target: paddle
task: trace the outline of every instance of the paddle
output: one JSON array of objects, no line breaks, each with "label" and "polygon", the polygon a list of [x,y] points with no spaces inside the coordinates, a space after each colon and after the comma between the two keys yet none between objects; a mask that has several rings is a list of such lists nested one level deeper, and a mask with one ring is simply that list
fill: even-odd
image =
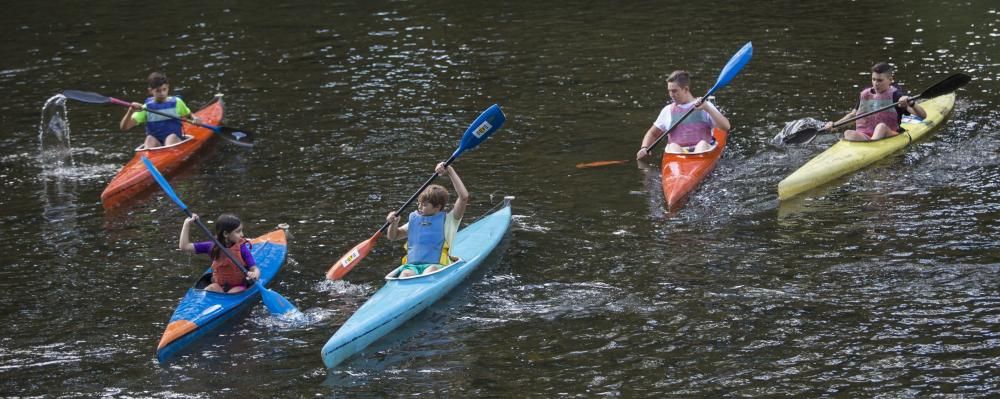
[{"label": "paddle", "polygon": [[[734,54],[721,71],[715,83],[701,99],[698,103],[686,112],[677,120],[673,122],[671,126],[646,149],[648,155],[650,150],[666,137],[683,121],[692,113],[717,90],[727,85],[740,71],[751,58],[753,50],[752,43],[748,41],[738,52]],[[624,164],[632,160],[624,160],[602,161],[576,164],[576,168],[587,168],[610,165]]]},{"label": "paddle", "polygon": [[[227,141],[236,145],[247,147],[253,147],[253,142],[252,135],[250,131],[222,126],[209,125],[178,117],[159,111],[144,108],[145,111],[169,118],[189,123],[193,125],[209,129]],[[82,102],[94,104],[115,104],[131,108],[131,104],[119,99],[102,95],[97,93],[74,90],[67,90],[62,93],[67,98]]]},{"label": "paddle", "polygon": [[[465,132],[457,148],[445,163],[445,168],[449,165],[460,155],[467,150],[474,148],[484,141],[504,124],[506,118],[498,105],[494,104],[478,116]],[[329,280],[339,280],[357,265],[371,250],[389,225],[388,220],[371,237],[355,246],[330,267],[326,275]],[[438,176],[435,172],[396,212],[397,216],[418,197],[433,181]]]},{"label": "paddle", "polygon": [[[271,314],[276,316],[295,315],[300,314],[300,311],[286,299],[279,294],[263,286],[258,279],[253,281],[260,291],[264,304]],[[188,217],[192,217],[192,213],[176,194],[170,185],[148,158],[142,155],[141,159],[145,166],[156,181],[175,204],[179,206]],[[220,252],[226,255],[233,264],[235,264],[246,276],[248,272],[243,263],[227,250],[224,247],[200,219],[195,219],[196,223],[207,236],[211,238],[212,242],[221,249]]]},{"label": "paddle", "polygon": [[[810,142],[816,135],[825,130],[831,131],[836,128],[857,120],[889,109],[897,105],[896,102],[883,107],[834,124],[828,130],[817,126],[816,119],[808,118],[790,123],[789,127],[785,129],[773,138],[772,142],[778,144],[798,144]],[[932,98],[950,93],[966,85],[972,79],[968,74],[956,73],[933,85],[917,95],[910,98],[911,104],[920,98]]]}]

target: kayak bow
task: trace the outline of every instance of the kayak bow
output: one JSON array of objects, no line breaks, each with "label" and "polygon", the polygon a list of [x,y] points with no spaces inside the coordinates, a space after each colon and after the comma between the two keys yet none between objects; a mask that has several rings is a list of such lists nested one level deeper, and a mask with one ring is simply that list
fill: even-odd
[{"label": "kayak bow", "polygon": [[662,171],[661,175],[663,192],[668,212],[678,211],[683,205],[688,196],[708,175],[714,168],[721,157],[727,143],[728,133],[720,129],[715,128],[712,133],[716,141],[715,147],[705,153],[691,154],[678,154],[665,152],[661,163]]}]

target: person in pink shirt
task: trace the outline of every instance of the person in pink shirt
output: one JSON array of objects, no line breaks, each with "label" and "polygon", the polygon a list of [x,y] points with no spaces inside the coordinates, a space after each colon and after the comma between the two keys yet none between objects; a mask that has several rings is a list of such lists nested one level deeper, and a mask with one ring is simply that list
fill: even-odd
[{"label": "person in pink shirt", "polygon": [[831,130],[835,124],[845,121],[859,115],[896,103],[896,107],[859,119],[855,123],[855,129],[845,130],[844,139],[850,141],[872,141],[895,136],[899,134],[901,130],[900,126],[903,115],[916,115],[922,119],[927,117],[925,110],[910,99],[894,81],[894,69],[889,63],[881,62],[874,65],[871,69],[871,78],[872,86],[864,89],[860,92],[858,105],[854,110],[836,122],[827,122],[824,129]]},{"label": "person in pink shirt", "polygon": [[653,124],[647,131],[643,138],[640,150],[636,153],[636,159],[641,160],[649,155],[650,146],[661,136],[671,128],[674,123],[693,107],[697,107],[695,111],[676,126],[667,138],[668,143],[665,152],[682,153],[689,152],[698,153],[707,151],[712,148],[714,141],[712,134],[712,129],[717,128],[727,131],[731,128],[730,123],[712,103],[693,96],[690,87],[690,74],[685,71],[679,70],[672,73],[667,80],[667,87],[668,93],[673,102],[664,107]]}]

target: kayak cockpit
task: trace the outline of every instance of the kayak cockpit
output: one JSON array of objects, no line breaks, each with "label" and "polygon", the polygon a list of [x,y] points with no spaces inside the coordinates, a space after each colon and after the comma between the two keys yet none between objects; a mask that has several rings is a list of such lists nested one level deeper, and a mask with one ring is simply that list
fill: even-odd
[{"label": "kayak cockpit", "polygon": [[467,262],[463,259],[458,259],[458,260],[448,265],[441,268],[430,273],[405,277],[397,277],[402,270],[405,265],[401,265],[396,268],[387,274],[385,277],[386,280],[410,280],[432,276],[446,270],[448,270],[459,265]]},{"label": "kayak cockpit", "polygon": [[718,140],[713,138],[710,147],[702,151],[695,151],[696,146],[689,146],[681,147],[683,152],[673,152],[665,149],[665,154],[680,155],[699,155],[709,153],[713,151],[717,148],[718,144]]},{"label": "kayak cockpit", "polygon": [[[183,139],[179,142],[169,145],[165,145],[154,148],[150,150],[157,150],[170,148],[179,146],[184,144],[194,139],[194,136],[189,135],[185,135]],[[135,152],[147,151],[148,150],[145,146],[145,142],[135,149]]]},{"label": "kayak cockpit", "polygon": [[[196,290],[205,291],[205,288],[212,283],[212,279],[213,273],[209,271],[202,275],[202,277],[197,280],[193,287]],[[242,294],[248,291],[252,284],[247,284],[247,290],[237,292],[233,293],[224,292],[208,291],[216,294],[229,295],[233,295]]]}]

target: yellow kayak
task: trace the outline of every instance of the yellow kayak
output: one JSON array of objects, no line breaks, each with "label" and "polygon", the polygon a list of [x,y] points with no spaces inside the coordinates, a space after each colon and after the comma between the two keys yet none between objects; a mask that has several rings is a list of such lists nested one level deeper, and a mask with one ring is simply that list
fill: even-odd
[{"label": "yellow kayak", "polygon": [[898,136],[869,142],[856,142],[841,140],[808,162],[778,184],[779,200],[785,200],[822,185],[860,169],[885,157],[905,147],[911,143],[927,135],[943,122],[954,106],[955,94],[950,93],[920,103],[928,116],[923,120],[904,118],[901,126],[905,131]]}]

